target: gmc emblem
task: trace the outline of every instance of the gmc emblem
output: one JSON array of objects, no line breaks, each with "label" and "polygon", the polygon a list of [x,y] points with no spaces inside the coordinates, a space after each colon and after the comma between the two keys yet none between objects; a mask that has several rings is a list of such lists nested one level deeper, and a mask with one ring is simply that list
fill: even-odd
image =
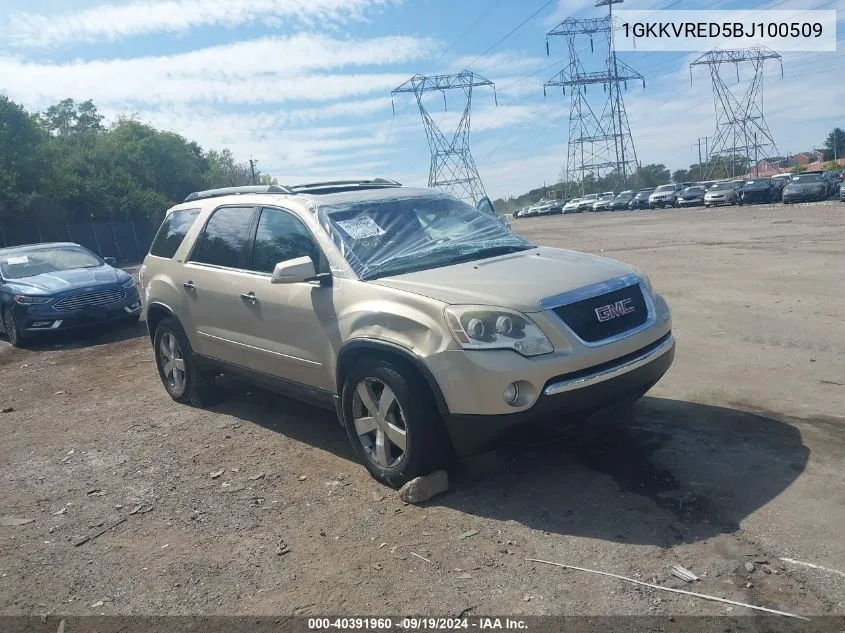
[{"label": "gmc emblem", "polygon": [[629,298],[625,298],[612,304],[602,306],[595,309],[595,313],[599,322],[605,322],[635,311],[635,307],[631,304],[633,299]]}]

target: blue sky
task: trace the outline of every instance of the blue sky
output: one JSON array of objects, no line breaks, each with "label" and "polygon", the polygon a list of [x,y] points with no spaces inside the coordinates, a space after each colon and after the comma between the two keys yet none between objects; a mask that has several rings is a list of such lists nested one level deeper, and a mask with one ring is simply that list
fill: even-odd
[{"label": "blue sky", "polygon": [[[542,0],[182,0],[4,0],[0,15],[0,90],[35,111],[64,98],[93,99],[110,121],[123,113],[183,135],[209,148],[229,147],[239,159],[257,158],[260,168],[285,183],[350,176],[388,176],[409,184],[426,184],[429,161],[428,148],[415,102],[398,97],[392,114],[389,92],[413,74],[458,72],[467,66],[497,84],[498,108],[489,90],[479,89],[473,96],[472,152],[490,196],[515,195],[556,179],[565,165],[569,101],[552,92],[544,99],[542,85],[566,63],[564,41],[554,42],[547,58],[544,33],[567,17],[602,16],[591,0],[552,1],[527,23],[485,55],[492,46],[546,3]],[[766,116],[781,154],[819,147],[833,125],[845,126],[845,51],[845,0],[775,0],[765,3],[700,0],[628,0],[626,9],[820,8],[839,10],[837,53],[783,53],[784,79],[776,65],[768,67],[764,93]],[[688,66],[695,53],[620,53],[620,57],[646,76],[646,89],[632,85],[624,95],[639,160],[684,168],[697,159],[696,138],[713,135],[715,117],[709,77],[704,69],[697,70],[692,88]],[[456,93],[444,114],[441,99],[433,94],[428,104],[446,129],[462,106]],[[586,63],[601,64],[598,50]]]}]

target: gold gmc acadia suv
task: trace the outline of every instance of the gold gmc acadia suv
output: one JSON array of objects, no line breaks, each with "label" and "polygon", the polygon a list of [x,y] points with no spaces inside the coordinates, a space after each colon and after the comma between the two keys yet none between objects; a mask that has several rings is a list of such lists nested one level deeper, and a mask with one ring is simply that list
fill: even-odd
[{"label": "gold gmc acadia suv", "polygon": [[464,455],[491,447],[531,418],[556,416],[560,420],[635,400],[653,386],[669,368],[675,355],[669,307],[643,273],[628,265],[598,256],[531,244],[510,230],[485,199],[478,209],[438,190],[405,187],[386,179],[301,185],[240,187],[193,193],[167,213],[141,269],[140,286],[160,378],[174,401],[201,406],[212,403],[216,376],[227,373],[336,411],[360,460],[376,478],[395,487],[441,466],[450,455]]}]

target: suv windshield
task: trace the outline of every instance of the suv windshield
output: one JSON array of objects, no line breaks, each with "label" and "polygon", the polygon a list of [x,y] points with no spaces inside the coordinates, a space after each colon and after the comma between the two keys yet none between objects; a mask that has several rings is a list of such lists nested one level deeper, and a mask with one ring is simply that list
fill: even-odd
[{"label": "suv windshield", "polygon": [[526,250],[533,248],[530,243],[513,233],[498,219],[450,196],[444,195],[428,195],[355,202],[350,204],[321,206],[318,211],[321,223],[357,275],[363,279],[394,275]]},{"label": "suv windshield", "polygon": [[676,187],[677,186],[670,184],[666,184],[668,185],[662,185],[656,188],[654,192],[674,191]]},{"label": "suv windshield", "polygon": [[80,247],[69,245],[39,249],[30,249],[7,253],[0,255],[0,272],[5,279],[17,279],[71,269],[99,267],[103,265],[102,261],[90,252]]}]

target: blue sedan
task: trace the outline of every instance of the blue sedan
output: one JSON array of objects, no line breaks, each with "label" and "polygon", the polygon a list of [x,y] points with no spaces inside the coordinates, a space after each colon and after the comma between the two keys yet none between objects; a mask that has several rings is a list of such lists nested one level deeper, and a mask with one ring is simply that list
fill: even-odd
[{"label": "blue sedan", "polygon": [[128,273],[112,266],[116,262],[111,258],[102,259],[81,246],[73,243],[49,243],[0,249],[0,327],[14,346],[19,347],[28,339],[43,333],[68,330],[73,328],[120,321],[138,321],[141,309],[141,303],[134,279]]}]

